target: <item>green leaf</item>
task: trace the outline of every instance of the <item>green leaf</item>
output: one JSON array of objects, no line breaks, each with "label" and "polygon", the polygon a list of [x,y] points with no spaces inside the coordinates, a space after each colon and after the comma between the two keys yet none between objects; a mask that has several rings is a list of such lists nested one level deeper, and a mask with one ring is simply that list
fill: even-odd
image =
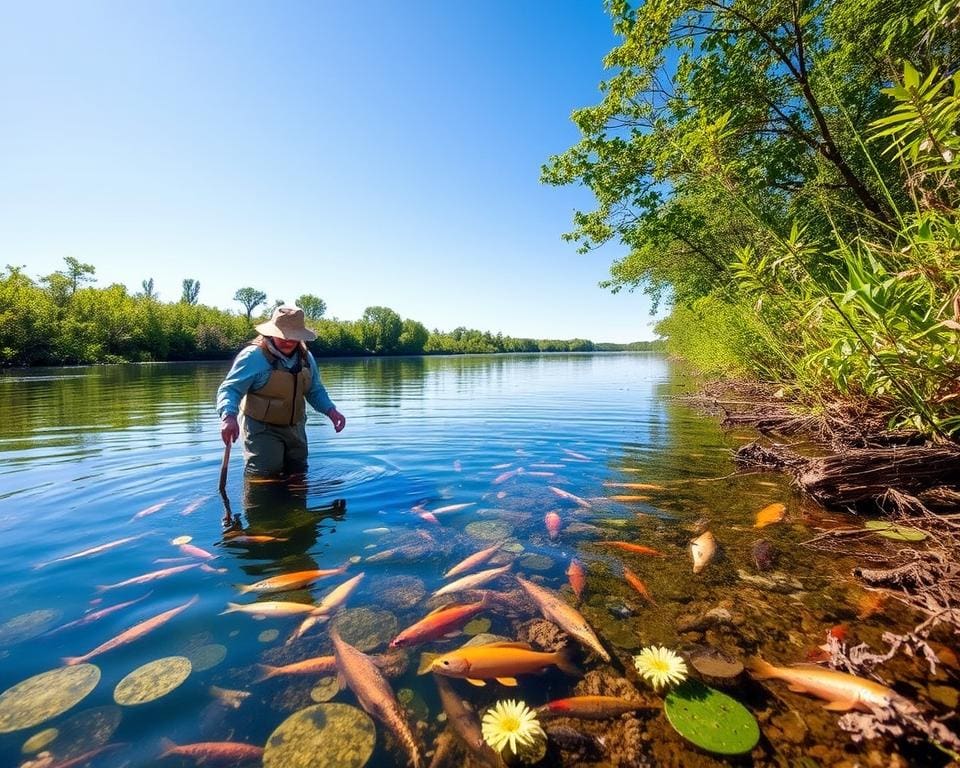
[{"label": "green leaf", "polygon": [[872,520],[864,524],[865,528],[883,537],[895,540],[906,541],[921,541],[926,539],[927,535],[925,532],[915,528],[898,525],[886,521]]},{"label": "green leaf", "polygon": [[743,754],[750,751],[759,741],[760,733],[758,724],[752,713],[736,700],[695,680],[687,680],[669,692],[664,701],[664,711],[672,727],[685,738],[700,748],[719,754],[732,755]]}]

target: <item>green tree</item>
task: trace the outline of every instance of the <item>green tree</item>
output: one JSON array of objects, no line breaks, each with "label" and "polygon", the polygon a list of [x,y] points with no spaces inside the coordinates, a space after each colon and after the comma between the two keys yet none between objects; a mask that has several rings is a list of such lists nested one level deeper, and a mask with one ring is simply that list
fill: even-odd
[{"label": "green tree", "polygon": [[398,351],[405,355],[422,354],[429,336],[429,332],[423,324],[417,321],[409,319],[404,319],[398,342]]},{"label": "green tree", "polygon": [[184,279],[182,283],[182,288],[181,303],[192,306],[197,304],[200,287],[200,282],[193,279]]},{"label": "green tree", "polygon": [[267,295],[263,292],[251,287],[244,287],[237,290],[233,298],[236,301],[240,302],[244,307],[246,314],[247,321],[250,321],[254,309],[261,304],[265,304],[267,300]]},{"label": "green tree", "polygon": [[324,315],[326,311],[326,304],[324,300],[312,294],[302,294],[296,301],[296,305],[303,309],[306,320],[315,321],[320,320]]},{"label": "green tree", "polygon": [[398,350],[400,336],[403,329],[403,324],[399,315],[391,309],[383,306],[373,306],[367,308],[357,324],[359,333],[364,349],[373,354],[392,354]]},{"label": "green tree", "polygon": [[137,294],[148,300],[155,301],[160,297],[154,289],[154,280],[152,277],[142,281],[142,293]]},{"label": "green tree", "polygon": [[65,274],[69,281],[71,289],[70,291],[71,295],[76,292],[79,287],[86,283],[96,281],[92,276],[96,273],[93,265],[79,262],[75,257],[65,257],[66,269]]}]

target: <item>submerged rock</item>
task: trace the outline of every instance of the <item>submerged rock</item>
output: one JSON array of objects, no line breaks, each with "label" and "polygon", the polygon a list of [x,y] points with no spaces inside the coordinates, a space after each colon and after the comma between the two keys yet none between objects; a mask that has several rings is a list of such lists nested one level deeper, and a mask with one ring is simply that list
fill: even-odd
[{"label": "submerged rock", "polygon": [[331,624],[346,642],[363,652],[368,652],[388,643],[398,633],[398,620],[392,613],[385,611],[377,611],[366,608],[356,608],[343,611],[334,618]]},{"label": "submerged rock", "polygon": [[753,544],[752,551],[752,556],[756,569],[761,572],[771,571],[775,565],[778,558],[778,553],[774,545],[768,539],[760,539]]},{"label": "submerged rock", "polygon": [[782,572],[774,571],[765,576],[751,574],[742,569],[738,569],[737,574],[741,580],[752,585],[771,592],[775,592],[781,594],[791,594],[800,591],[804,589],[803,585],[796,579]]}]

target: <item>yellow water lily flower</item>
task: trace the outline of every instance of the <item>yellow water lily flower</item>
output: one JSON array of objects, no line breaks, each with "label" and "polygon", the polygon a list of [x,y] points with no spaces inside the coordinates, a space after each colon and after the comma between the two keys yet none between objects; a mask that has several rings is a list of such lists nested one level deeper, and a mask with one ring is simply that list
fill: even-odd
[{"label": "yellow water lily flower", "polygon": [[482,721],[482,735],[487,744],[499,753],[508,745],[514,754],[518,754],[518,742],[521,747],[533,745],[537,740],[546,736],[534,712],[522,701],[507,700],[498,702],[484,714]]},{"label": "yellow water lily flower", "polygon": [[688,669],[683,659],[673,651],[661,646],[649,646],[641,650],[640,654],[634,657],[634,663],[638,673],[652,685],[655,690],[683,681],[688,676]]}]

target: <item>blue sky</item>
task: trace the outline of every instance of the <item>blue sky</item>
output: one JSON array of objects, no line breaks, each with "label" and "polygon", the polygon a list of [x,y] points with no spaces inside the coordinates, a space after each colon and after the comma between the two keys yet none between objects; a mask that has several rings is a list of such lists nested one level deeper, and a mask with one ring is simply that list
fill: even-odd
[{"label": "blue sky", "polygon": [[653,338],[647,300],[639,294],[612,295],[596,286],[622,248],[613,245],[586,257],[561,240],[576,208],[593,208],[587,190],[543,186],[538,182],[540,164],[579,139],[569,113],[598,101],[603,56],[616,42],[600,0],[457,2],[277,2],[169,0],[165,2],[37,2],[0,4],[0,263],[23,264],[34,277],[58,269],[68,254],[96,266],[99,286],[118,281],[135,290],[151,275],[163,300],[178,299],[182,278],[199,279],[201,302],[239,311],[231,296],[247,284],[288,302],[305,292],[324,298],[330,316],[355,320],[369,305],[385,305],[432,328],[471,327],[518,336],[625,341]]}]

